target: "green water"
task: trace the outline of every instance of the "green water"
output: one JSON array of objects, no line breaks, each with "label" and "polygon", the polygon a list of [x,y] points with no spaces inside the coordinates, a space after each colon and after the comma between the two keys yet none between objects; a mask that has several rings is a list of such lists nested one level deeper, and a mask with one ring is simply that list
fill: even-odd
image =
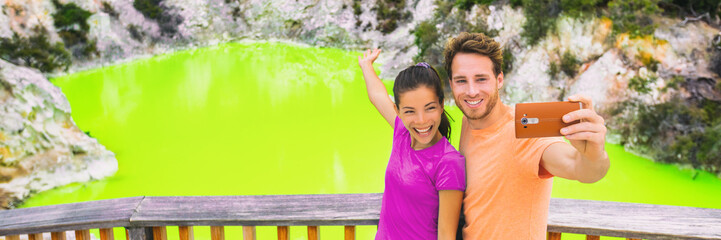
[{"label": "green water", "polygon": [[[384,171],[390,153],[392,130],[368,101],[361,73],[357,65],[358,53],[335,49],[315,48],[279,43],[231,43],[214,47],[184,51],[52,79],[53,83],[60,87],[69,99],[77,125],[115,153],[119,163],[117,175],[104,180],[72,185],[40,193],[29,199],[22,207],[27,207],[134,196],[357,193],[382,192]],[[553,197],[721,208],[721,180],[707,173],[701,173],[693,180],[694,171],[683,171],[674,166],[658,164],[625,152],[620,146],[607,145],[613,165],[606,178],[595,184],[582,184],[560,179],[555,179]],[[342,227],[320,227],[324,239],[342,239]],[[358,230],[358,239],[371,239],[375,231],[375,226],[361,226]],[[276,237],[274,227],[258,227],[259,239],[272,239]],[[240,227],[226,227],[227,239],[241,239]],[[455,119],[454,129],[460,129],[461,113],[456,107],[447,107]],[[195,227],[196,239],[209,239],[209,227]],[[305,227],[291,227],[291,239],[304,239]],[[177,239],[177,228],[170,227],[169,239]],[[125,239],[124,232],[116,228],[116,238]],[[451,141],[457,146],[458,134],[454,134]],[[563,239],[580,239],[577,235]]]}]

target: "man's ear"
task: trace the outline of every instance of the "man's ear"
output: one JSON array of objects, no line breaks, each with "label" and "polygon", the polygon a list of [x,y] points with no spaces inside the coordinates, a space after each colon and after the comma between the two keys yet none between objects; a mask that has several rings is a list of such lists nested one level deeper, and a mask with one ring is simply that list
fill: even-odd
[{"label": "man's ear", "polygon": [[504,80],[503,78],[504,76],[502,71],[497,77],[498,85],[498,90],[500,90],[503,86]]}]

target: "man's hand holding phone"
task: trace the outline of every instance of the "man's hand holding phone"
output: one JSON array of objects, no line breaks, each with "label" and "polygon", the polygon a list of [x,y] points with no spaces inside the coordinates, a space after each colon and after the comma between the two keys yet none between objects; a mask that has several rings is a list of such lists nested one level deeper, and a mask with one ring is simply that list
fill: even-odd
[{"label": "man's hand holding phone", "polygon": [[605,157],[605,138],[607,130],[604,119],[594,110],[591,99],[586,96],[577,94],[572,96],[568,97],[568,101],[573,102],[578,102],[582,103],[582,109],[565,114],[562,118],[562,122],[569,123],[580,120],[580,122],[563,128],[559,131],[567,138],[572,146],[587,159],[597,159]]}]

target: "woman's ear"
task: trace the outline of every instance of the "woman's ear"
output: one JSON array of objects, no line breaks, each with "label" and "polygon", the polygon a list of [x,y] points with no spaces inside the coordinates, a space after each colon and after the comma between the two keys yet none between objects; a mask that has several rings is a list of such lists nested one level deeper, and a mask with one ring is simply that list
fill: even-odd
[{"label": "woman's ear", "polygon": [[393,104],[393,108],[395,111],[397,116],[400,116],[398,107],[394,102]]}]

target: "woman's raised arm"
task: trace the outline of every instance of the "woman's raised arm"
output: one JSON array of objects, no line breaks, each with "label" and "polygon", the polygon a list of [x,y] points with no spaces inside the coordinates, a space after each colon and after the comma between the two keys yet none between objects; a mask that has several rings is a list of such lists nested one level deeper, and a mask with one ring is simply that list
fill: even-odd
[{"label": "woman's raised arm", "polygon": [[363,73],[363,75],[366,85],[368,96],[371,102],[392,128],[397,114],[394,105],[390,98],[386,89],[382,82],[375,72],[372,65],[377,58],[381,51],[380,49],[374,49],[372,52],[369,48],[363,55],[358,57],[359,65]]}]

